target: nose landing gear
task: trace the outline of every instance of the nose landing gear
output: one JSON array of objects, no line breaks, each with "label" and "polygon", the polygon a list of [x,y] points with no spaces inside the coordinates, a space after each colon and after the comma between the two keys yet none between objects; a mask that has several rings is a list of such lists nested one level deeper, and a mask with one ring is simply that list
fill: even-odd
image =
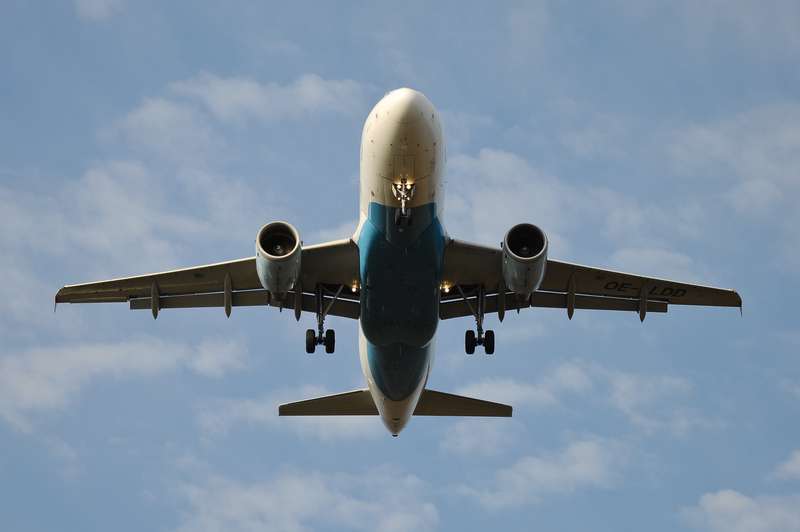
[{"label": "nose landing gear", "polygon": [[306,352],[310,354],[314,353],[317,345],[324,345],[326,354],[330,354],[334,353],[335,347],[335,331],[331,329],[324,330],[324,320],[333,305],[343,290],[343,285],[340,285],[328,304],[325,307],[325,299],[322,285],[318,285],[316,292],[316,306],[317,328],[316,332],[312,329],[306,330]]},{"label": "nose landing gear", "polygon": [[392,184],[392,192],[395,198],[399,201],[401,206],[400,210],[395,212],[395,223],[399,228],[400,232],[411,224],[411,218],[410,213],[407,207],[407,203],[413,199],[415,191],[415,184],[409,182],[407,176],[401,178],[399,183]]},{"label": "nose landing gear", "polygon": [[467,330],[465,334],[465,350],[466,354],[470,355],[474,354],[476,346],[480,345],[484,347],[484,351],[488,355],[494,354],[495,346],[495,335],[493,330],[483,330],[483,322],[485,311],[485,290],[482,285],[478,287],[476,302],[476,307],[473,307],[460,286],[456,285],[463,299],[475,318],[477,331]]}]

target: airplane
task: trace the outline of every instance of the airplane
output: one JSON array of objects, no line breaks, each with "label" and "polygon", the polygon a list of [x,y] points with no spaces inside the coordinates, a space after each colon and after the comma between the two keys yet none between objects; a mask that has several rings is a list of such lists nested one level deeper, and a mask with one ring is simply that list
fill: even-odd
[{"label": "airplane", "polygon": [[267,223],[257,232],[254,257],[170,271],[62,287],[54,297],[57,303],[128,302],[131,309],[150,310],[155,319],[163,308],[222,307],[229,318],[233,307],[258,306],[293,309],[296,321],[305,312],[316,316],[316,328],[305,331],[306,353],[313,353],[321,345],[329,355],[335,351],[335,331],[324,327],[327,315],[359,320],[359,357],[367,388],[280,405],[280,416],[379,415],[391,435],[396,437],[414,415],[511,417],[512,406],[433,390],[426,388],[434,354],[434,339],[439,320],[472,317],[476,328],[465,331],[465,353],[471,356],[480,345],[487,356],[495,353],[495,331],[483,329],[486,314],[496,314],[501,323],[506,312],[531,308],[564,308],[570,320],[577,309],[632,311],[643,321],[648,313],[666,313],[669,305],[699,305],[742,308],[742,299],[736,291],[641,276],[548,259],[548,236],[536,225],[522,222],[508,229],[499,248],[452,239],[443,227],[444,176],[446,157],[441,115],[425,95],[407,87],[388,92],[372,109],[364,122],[360,152],[360,218],[352,238],[305,246],[296,228],[285,220]]}]

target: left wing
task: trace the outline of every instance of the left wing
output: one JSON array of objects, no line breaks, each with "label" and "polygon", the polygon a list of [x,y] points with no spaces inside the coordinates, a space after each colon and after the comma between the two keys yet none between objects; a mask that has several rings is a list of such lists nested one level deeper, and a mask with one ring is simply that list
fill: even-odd
[{"label": "left wing", "polygon": [[504,289],[502,277],[502,249],[451,240],[445,249],[443,273],[443,283],[464,290],[464,296],[457,289],[441,299],[440,318],[445,319],[473,315],[475,306],[477,285],[485,287],[484,312],[490,313],[532,307],[566,308],[571,318],[574,309],[617,310],[637,311],[642,318],[648,312],[666,312],[670,304],[736,307],[741,309],[742,299],[736,291],[631,274],[551,260],[547,260],[543,282],[529,299],[521,299],[515,294]]},{"label": "left wing", "polygon": [[[150,309],[155,316],[163,308],[221,307],[229,313],[232,306],[268,305],[281,308],[285,307],[314,313],[317,308],[317,294],[313,291],[300,293],[290,292],[282,302],[271,299],[261,285],[257,274],[255,256],[231,261],[163,272],[62,287],[55,296],[55,303],[129,302],[131,309]],[[358,248],[350,238],[302,248],[300,286],[312,288],[319,286],[352,286],[354,279],[358,279]],[[357,319],[360,311],[358,295],[349,289],[342,291],[327,313],[333,315]],[[324,295],[324,304],[334,300],[330,295]]]}]

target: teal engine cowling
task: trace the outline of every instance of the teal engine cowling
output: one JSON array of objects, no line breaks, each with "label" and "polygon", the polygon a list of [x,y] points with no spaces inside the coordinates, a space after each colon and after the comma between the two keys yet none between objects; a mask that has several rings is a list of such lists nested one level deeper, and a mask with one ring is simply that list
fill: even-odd
[{"label": "teal engine cowling", "polygon": [[547,260],[548,240],[544,232],[537,226],[527,223],[514,225],[506,234],[503,243],[503,252],[502,271],[505,284],[508,289],[518,294],[529,296],[539,287],[544,277]]},{"label": "teal engine cowling", "polygon": [[257,273],[262,286],[274,296],[284,294],[294,288],[295,284],[299,278],[301,265],[301,242],[298,231],[289,223],[280,221],[265,224],[258,232],[255,244]]}]

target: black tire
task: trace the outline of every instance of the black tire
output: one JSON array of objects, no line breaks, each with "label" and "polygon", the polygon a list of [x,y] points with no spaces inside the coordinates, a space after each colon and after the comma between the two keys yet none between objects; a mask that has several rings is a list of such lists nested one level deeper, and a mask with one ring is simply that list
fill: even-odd
[{"label": "black tire", "polygon": [[326,353],[330,354],[334,353],[335,347],[335,331],[332,329],[328,329],[325,334],[324,341],[325,349]]},{"label": "black tire", "polygon": [[465,334],[465,348],[466,354],[470,355],[474,354],[476,345],[476,336],[474,330],[467,330]]},{"label": "black tire", "polygon": [[316,335],[314,329],[308,329],[306,332],[306,353],[311,354],[315,352],[316,344]]},{"label": "black tire", "polygon": [[484,338],[484,347],[486,355],[490,355],[494,354],[495,346],[495,335],[493,330],[486,330]]}]

